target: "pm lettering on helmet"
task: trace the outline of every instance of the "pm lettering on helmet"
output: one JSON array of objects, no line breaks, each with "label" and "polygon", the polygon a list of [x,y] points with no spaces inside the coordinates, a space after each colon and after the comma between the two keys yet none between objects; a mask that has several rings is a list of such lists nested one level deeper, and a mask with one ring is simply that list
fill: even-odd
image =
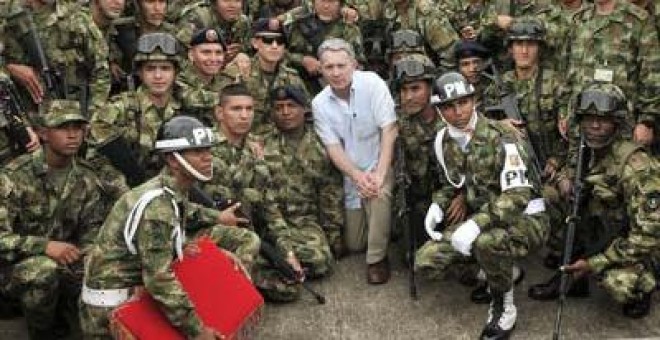
[{"label": "pm lettering on helmet", "polygon": [[468,94],[468,90],[465,83],[459,81],[457,82],[449,83],[444,85],[444,89],[447,98],[452,98],[457,97],[464,96]]},{"label": "pm lettering on helmet", "polygon": [[194,128],[192,131],[194,139],[195,145],[202,145],[209,141],[213,141],[213,133],[211,129],[209,128],[203,127],[205,128]]}]

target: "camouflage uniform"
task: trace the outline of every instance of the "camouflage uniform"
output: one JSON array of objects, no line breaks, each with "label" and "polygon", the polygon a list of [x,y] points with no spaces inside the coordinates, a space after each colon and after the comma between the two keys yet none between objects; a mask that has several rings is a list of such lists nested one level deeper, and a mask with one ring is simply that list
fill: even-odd
[{"label": "camouflage uniform", "polygon": [[333,259],[329,245],[340,240],[343,223],[343,182],[342,177],[325,154],[324,147],[311,125],[302,126],[302,130],[287,134],[276,129],[265,137],[264,157],[274,178],[277,205],[289,227],[282,233],[273,237],[289,244],[304,267],[309,269],[308,275],[314,277],[328,275],[331,271]]},{"label": "camouflage uniform", "polygon": [[[186,233],[193,234],[198,233],[210,237],[220,246],[236,253],[239,258],[247,264],[252,263],[259,248],[259,241],[256,235],[248,230],[230,227],[216,226],[192,231],[190,226],[200,224],[190,222],[193,217],[202,224],[213,225],[219,212],[192,204],[188,200],[188,193],[178,190],[174,178],[166,167],[160,174],[124,195],[114,206],[102,227],[86,262],[84,284],[88,288],[98,290],[121,289],[131,289],[143,286],[155,299],[170,322],[187,337],[197,336],[202,330],[202,323],[194,308],[171,269],[175,256],[174,221],[180,220],[184,237]],[[115,306],[103,307],[87,304],[83,296],[80,313],[81,324],[86,337],[110,339],[108,315]],[[152,189],[169,188],[173,191],[157,197],[149,203],[141,218],[132,244],[137,248],[137,254],[131,253],[124,237],[125,223],[132,209],[143,195]],[[176,215],[172,205],[173,198],[187,218]]]},{"label": "camouflage uniform", "polygon": [[[0,179],[0,249],[2,268],[0,279],[0,292],[19,300],[25,313],[30,339],[44,339],[63,335],[54,333],[58,316],[66,319],[71,333],[79,332],[75,302],[80,292],[80,284],[82,277],[82,260],[69,265],[61,265],[45,254],[48,241],[59,241],[73,244],[84,253],[92,243],[105,216],[109,205],[93,169],[84,163],[74,159],[66,169],[50,169],[46,162],[44,150],[38,150],[15,159],[4,167]],[[61,118],[59,125],[67,121],[83,119],[77,112],[78,118]],[[58,113],[49,113],[54,116],[63,117]]]},{"label": "camouflage uniform", "polygon": [[[214,160],[214,176],[212,180],[203,184],[204,191],[210,194],[215,201],[228,200],[241,203],[241,212],[250,219],[260,236],[286,234],[290,227],[285,220],[275,201],[276,198],[270,172],[264,158],[256,152],[256,139],[250,135],[245,137],[242,146],[234,145],[219,131],[216,139],[218,143],[212,149]],[[267,298],[278,301],[291,301],[297,298],[300,293],[299,286],[284,284],[277,273],[261,255],[257,260],[253,279],[255,284]],[[281,254],[286,254],[294,250],[291,244],[282,238],[278,238],[274,244]]]},{"label": "camouflage uniform", "polygon": [[273,129],[273,124],[270,116],[272,104],[271,93],[276,88],[288,85],[292,85],[304,88],[305,84],[296,70],[292,68],[285,62],[280,62],[274,73],[269,73],[263,70],[260,66],[258,56],[255,56],[252,60],[248,77],[244,77],[236,75],[245,85],[254,99],[254,119],[252,124],[251,133],[258,135],[263,135]]},{"label": "camouflage uniform", "polygon": [[[468,209],[468,219],[473,220],[482,231],[473,243],[472,253],[485,273],[491,292],[506,292],[512,288],[512,270],[514,259],[527,256],[531,250],[543,244],[547,230],[547,219],[544,212],[526,213],[530,203],[540,197],[538,186],[530,177],[531,187],[516,187],[502,191],[500,179],[507,167],[521,165],[516,163],[527,163],[527,158],[522,149],[516,146],[515,137],[510,135],[495,123],[478,114],[476,124],[472,138],[464,151],[448,136],[444,135],[444,159],[448,169],[446,175],[440,175],[439,186],[434,193],[432,200],[445,210],[455,194],[456,189],[448,183],[447,176],[455,181],[463,174],[471,174],[465,178],[465,183],[460,190],[464,192]],[[443,233],[445,237],[440,242],[431,240],[417,251],[415,269],[433,277],[441,277],[450,264],[469,260],[454,249],[449,241],[452,234],[458,225],[447,226]],[[505,159],[505,149],[511,146],[519,151],[520,156],[514,161]]]},{"label": "camouflage uniform", "polygon": [[[84,91],[89,91],[86,98],[87,106],[83,112],[89,117],[94,108],[102,108],[108,98],[111,80],[108,62],[108,46],[103,35],[93,21],[88,9],[80,6],[74,2],[56,1],[54,5],[47,5],[41,9],[33,11],[33,20],[47,60],[51,69],[60,73],[59,82],[67,99],[80,100]],[[33,46],[26,15],[18,15],[8,20],[7,29],[11,29],[15,33],[7,37],[7,63],[28,64],[34,64],[37,59],[36,55],[30,55],[26,46]]]},{"label": "camouflage uniform", "polygon": [[[657,119],[660,97],[660,58],[657,32],[650,21],[647,13],[626,1],[617,1],[613,13],[606,16],[596,15],[594,4],[583,7],[573,18],[574,22],[564,51],[567,62],[566,77],[568,83],[562,95],[560,115],[564,118],[570,118],[574,100],[583,87],[595,81],[605,81],[619,86],[634,106],[634,114],[630,114],[627,120],[630,129],[640,123],[654,124]],[[624,134],[631,137],[631,129]]]},{"label": "camouflage uniform", "polygon": [[180,18],[176,23],[177,29],[176,38],[187,46],[195,32],[204,28],[214,28],[221,32],[227,45],[237,43],[242,45],[242,52],[249,53],[252,49],[250,40],[251,36],[251,27],[252,23],[249,17],[242,13],[235,22],[226,22],[219,17],[214,5],[209,4],[205,1],[202,1],[193,3],[181,10]]},{"label": "camouflage uniform", "polygon": [[[157,132],[162,123],[178,114],[181,109],[181,103],[172,97],[164,108],[159,108],[151,102],[146,88],[141,86],[134,92],[125,92],[114,97],[110,100],[108,108],[102,112],[95,113],[91,120],[91,138],[94,146],[102,146],[122,137],[132,149],[126,151],[131,152],[141,168],[146,171],[146,175],[151,177],[159,172],[162,166],[159,157],[151,152],[157,136]],[[89,157],[95,164],[99,165],[103,163],[103,157],[95,154]],[[104,174],[103,177],[111,178],[117,174]]]},{"label": "camouflage uniform", "polygon": [[404,29],[409,29],[420,33],[425,45],[427,54],[441,70],[449,70],[454,68],[455,63],[452,55],[455,43],[460,39],[450,23],[442,13],[435,8],[436,4],[430,1],[422,0],[414,1],[410,0],[406,13],[399,13],[393,1],[386,2],[383,12],[383,20],[389,23],[390,27],[387,32],[392,32]]}]

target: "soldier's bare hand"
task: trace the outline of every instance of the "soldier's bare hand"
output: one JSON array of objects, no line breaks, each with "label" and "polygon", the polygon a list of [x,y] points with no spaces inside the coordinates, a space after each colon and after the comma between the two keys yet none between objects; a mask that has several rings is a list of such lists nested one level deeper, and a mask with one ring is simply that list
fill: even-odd
[{"label": "soldier's bare hand", "polygon": [[525,123],[524,121],[512,119],[511,118],[507,118],[502,120],[501,121],[501,122],[507,129],[508,130],[515,134],[516,138],[520,140],[525,139],[525,134],[523,130]]},{"label": "soldier's bare hand", "polygon": [[552,159],[547,159],[546,164],[542,175],[544,179],[551,180],[554,178],[557,172],[557,166],[556,162]]},{"label": "soldier's bare hand", "polygon": [[378,188],[374,187],[373,181],[368,173],[364,172],[359,172],[353,180],[358,190],[359,195],[364,198],[370,198],[378,196]]},{"label": "soldier's bare hand", "polygon": [[57,241],[49,241],[46,246],[45,252],[47,256],[59,263],[64,265],[73,263],[77,261],[80,257],[80,250],[74,245],[69,243]]},{"label": "soldier's bare hand", "polygon": [[570,199],[572,195],[573,187],[572,181],[570,179],[564,178],[559,181],[558,185],[559,191],[562,197],[566,199]]},{"label": "soldier's bare hand", "polygon": [[309,56],[304,56],[302,60],[302,64],[308,74],[313,76],[321,74],[320,73],[320,62],[316,58]]},{"label": "soldier's bare hand", "polygon": [[223,225],[230,226],[237,226],[251,223],[248,219],[240,216],[240,212],[238,210],[241,205],[240,201],[231,205],[225,209],[221,212],[218,218],[218,222]]},{"label": "soldier's bare hand", "polygon": [[27,152],[32,152],[38,149],[40,145],[39,137],[38,136],[32,128],[33,127],[27,127],[26,129],[30,138],[29,142],[25,145]]},{"label": "soldier's bare hand", "polygon": [[583,259],[580,259],[575,262],[571,264],[564,266],[560,269],[569,273],[572,273],[573,277],[579,278],[589,274],[592,270],[587,261]]},{"label": "soldier's bare hand", "polygon": [[241,51],[243,47],[238,43],[232,43],[227,46],[227,52],[225,57],[226,63],[232,62]]},{"label": "soldier's bare hand", "polygon": [[200,254],[201,250],[196,242],[192,242],[187,244],[184,249],[184,255],[187,257],[194,257]]},{"label": "soldier's bare hand", "polygon": [[633,137],[634,141],[638,143],[649,147],[652,143],[654,138],[654,132],[653,128],[648,126],[644,124],[636,124],[633,133]]},{"label": "soldier's bare hand", "polygon": [[39,77],[35,71],[33,67],[25,65],[19,64],[9,64],[5,66],[7,70],[13,78],[17,79],[18,82],[27,89],[31,96],[33,101],[37,104],[39,104],[43,101],[44,97],[44,90],[40,82]]},{"label": "soldier's bare hand", "polygon": [[295,253],[291,251],[287,255],[286,261],[291,265],[296,274],[296,282],[302,282],[305,280],[305,276],[303,268],[301,264],[295,255]]},{"label": "soldier's bare hand", "polygon": [[224,336],[219,332],[209,327],[205,327],[203,331],[199,335],[194,338],[196,340],[208,340],[225,339],[225,336]]},{"label": "soldier's bare hand", "polygon": [[453,198],[447,210],[447,224],[452,225],[458,223],[463,222],[467,216],[467,207],[465,199],[465,193],[461,192]]},{"label": "soldier's bare hand", "polygon": [[505,15],[498,15],[496,20],[496,24],[500,29],[504,30],[508,30],[512,23],[513,23],[513,19],[511,16]]},{"label": "soldier's bare hand", "polygon": [[110,66],[110,68],[111,74],[113,79],[118,81],[119,80],[125,77],[126,77],[126,73],[121,67],[121,66],[114,62],[111,62],[109,66]]},{"label": "soldier's bare hand", "polygon": [[359,20],[359,15],[357,11],[353,8],[349,7],[342,7],[341,12],[342,17],[344,22],[348,24],[357,24],[358,18]]},{"label": "soldier's bare hand", "polygon": [[568,140],[568,120],[566,119],[559,119],[557,125],[558,125],[558,129],[562,137],[566,140]]}]

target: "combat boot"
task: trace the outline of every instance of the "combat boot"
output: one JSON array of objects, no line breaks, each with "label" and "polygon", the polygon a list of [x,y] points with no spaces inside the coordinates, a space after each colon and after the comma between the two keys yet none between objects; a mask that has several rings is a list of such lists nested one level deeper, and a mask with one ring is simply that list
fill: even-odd
[{"label": "combat boot", "polygon": [[[483,271],[480,271],[478,277],[482,281],[480,281],[478,286],[472,291],[470,297],[472,302],[476,304],[485,304],[490,302],[491,298],[490,294],[488,290],[488,286],[485,280],[485,274],[483,274]],[[513,281],[514,285],[518,285],[525,277],[525,270],[517,265],[513,265]]]},{"label": "combat boot", "polygon": [[[561,274],[557,273],[547,282],[531,286],[528,291],[528,296],[533,299],[542,301],[553,300],[559,297],[561,281]],[[566,294],[569,297],[588,297],[590,294],[588,277],[584,277],[577,279],[570,279],[569,288]]]},{"label": "combat boot", "polygon": [[630,318],[635,318],[635,319],[644,317],[648,315],[650,311],[651,303],[651,297],[652,293],[651,292],[647,293],[643,293],[641,299],[637,300],[630,301],[623,305],[623,314]]},{"label": "combat boot", "polygon": [[514,304],[513,297],[513,287],[508,292],[502,292],[492,291],[492,300],[490,304],[488,321],[481,334],[480,339],[483,340],[501,340],[509,338],[515,326],[517,315],[517,310]]}]

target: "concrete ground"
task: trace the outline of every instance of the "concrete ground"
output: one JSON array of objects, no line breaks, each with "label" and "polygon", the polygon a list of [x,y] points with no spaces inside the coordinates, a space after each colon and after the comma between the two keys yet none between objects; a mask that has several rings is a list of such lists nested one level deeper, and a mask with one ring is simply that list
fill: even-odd
[{"label": "concrete ground", "polygon": [[[318,305],[311,295],[304,293],[301,300],[295,303],[280,305],[267,305],[264,311],[257,339],[305,340],[310,339],[374,340],[389,339],[477,339],[487,316],[487,305],[474,305],[469,300],[470,288],[453,281],[429,282],[420,280],[418,301],[409,297],[407,272],[396,254],[392,254],[393,273],[392,280],[385,285],[371,286],[366,283],[363,256],[353,255],[340,261],[333,276],[311,284],[327,297],[326,305]],[[563,333],[564,339],[637,339],[660,338],[660,309],[656,302],[650,315],[642,320],[630,320],[621,315],[619,306],[612,302],[603,291],[592,285],[592,297],[585,299],[569,299],[565,307]],[[551,339],[557,304],[553,302],[537,302],[526,297],[527,287],[550,276],[551,272],[540,267],[540,258],[535,257],[522,263],[527,270],[527,278],[517,287],[516,300],[518,311],[518,323],[511,339]],[[0,322],[0,339],[27,339],[22,319]]]}]

